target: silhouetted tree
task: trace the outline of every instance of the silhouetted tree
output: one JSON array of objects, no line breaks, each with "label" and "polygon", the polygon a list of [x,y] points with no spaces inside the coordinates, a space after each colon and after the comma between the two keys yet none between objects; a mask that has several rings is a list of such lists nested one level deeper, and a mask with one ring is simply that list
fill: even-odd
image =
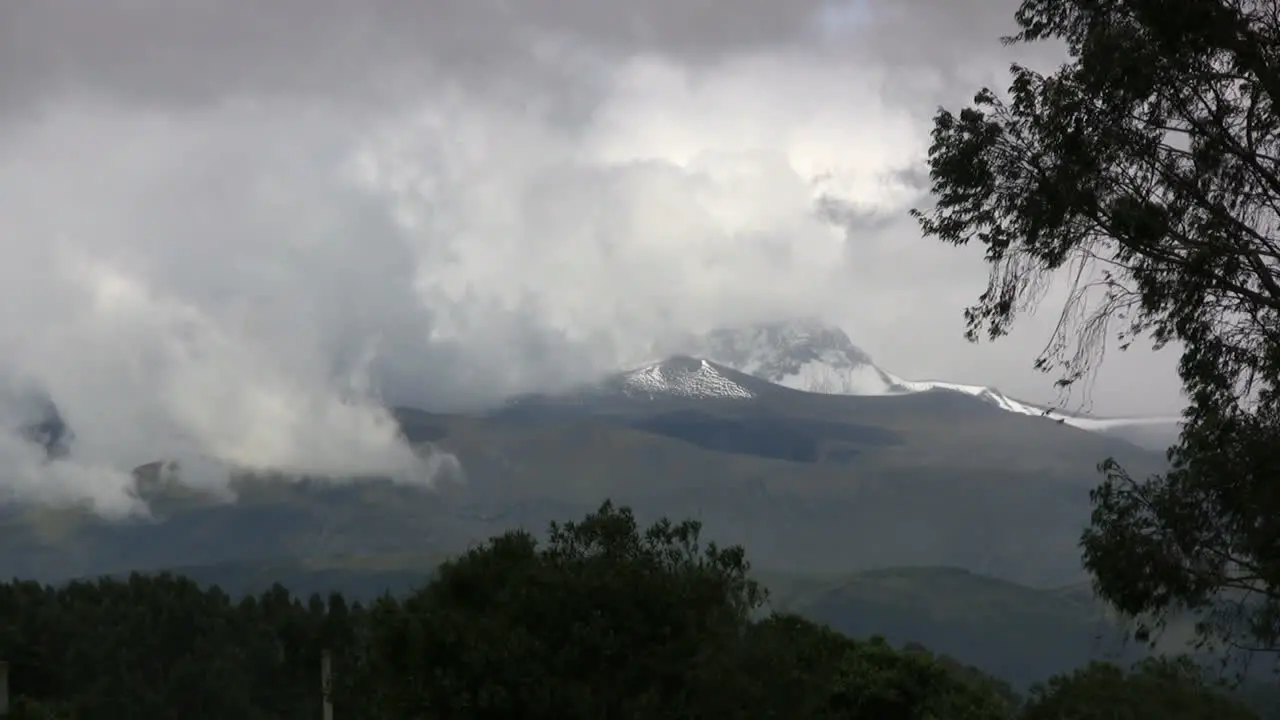
[{"label": "silhouetted tree", "polygon": [[1119,717],[1135,720],[1257,720],[1257,714],[1204,680],[1203,671],[1187,660],[1150,659],[1137,664],[1131,672],[1108,663],[1095,663],[1067,675],[1056,676],[1047,683],[1034,688],[1022,715],[1022,720],[1060,720],[1065,717],[1080,720],[1108,720]]},{"label": "silhouetted tree", "polygon": [[983,244],[991,273],[987,289],[966,313],[970,337],[1004,335],[1013,320],[1041,300],[1047,277],[1062,270],[1074,283],[1057,335],[1038,366],[1061,371],[1063,384],[1083,377],[1112,331],[1125,345],[1140,336],[1181,344],[1179,370],[1190,404],[1169,473],[1152,478],[1133,478],[1113,461],[1104,462],[1105,482],[1093,493],[1094,519],[1083,539],[1085,561],[1101,595],[1127,614],[1164,620],[1189,609],[1202,616],[1201,638],[1266,649],[1280,645],[1280,301],[1280,129],[1275,104],[1280,98],[1280,8],[1274,0],[1024,0],[1015,15],[1020,31],[1007,42],[1064,41],[1071,59],[1049,76],[1015,65],[1007,95],[984,89],[959,114],[944,110],[936,116],[929,162],[936,205],[914,212],[926,234],[952,244]]}]

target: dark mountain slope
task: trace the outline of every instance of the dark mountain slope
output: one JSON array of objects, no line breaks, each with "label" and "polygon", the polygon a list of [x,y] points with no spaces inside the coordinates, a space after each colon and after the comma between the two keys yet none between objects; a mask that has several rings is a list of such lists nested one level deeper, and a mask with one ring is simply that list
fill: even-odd
[{"label": "dark mountain slope", "polygon": [[[527,398],[486,416],[441,415],[406,408],[395,411],[408,438],[447,449],[460,459],[464,476],[444,479],[431,491],[366,481],[349,484],[243,479],[237,483],[238,500],[229,506],[175,485],[145,485],[158,521],[111,525],[74,510],[12,510],[0,523],[0,572],[56,578],[102,570],[215,563],[254,557],[383,552],[447,552],[514,526],[541,530],[548,521],[581,516],[607,498],[632,505],[642,517],[700,518],[714,538],[746,545],[760,565],[830,573],[893,565],[951,565],[1031,584],[1063,584],[1079,579],[1078,535],[1088,518],[1087,491],[1097,482],[1096,462],[1114,455],[1139,473],[1159,468],[1162,459],[1133,445],[1041,418],[1012,414],[960,393],[920,393],[890,398],[817,395],[765,384],[750,397],[711,398],[628,393],[606,384],[557,397]],[[686,358],[676,369],[698,373],[708,366]],[[718,378],[746,384],[744,379],[712,366]]]}]

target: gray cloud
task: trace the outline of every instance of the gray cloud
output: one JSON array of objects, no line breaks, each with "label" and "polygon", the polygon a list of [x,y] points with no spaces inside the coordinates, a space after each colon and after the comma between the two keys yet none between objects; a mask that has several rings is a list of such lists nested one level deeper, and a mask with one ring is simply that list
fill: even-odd
[{"label": "gray cloud", "polygon": [[133,103],[199,105],[234,95],[332,97],[389,100],[425,77],[442,75],[465,82],[491,82],[504,77],[507,85],[555,79],[539,75],[547,69],[531,59],[564,52],[590,64],[600,54],[619,58],[644,49],[691,59],[714,57],[727,50],[765,46],[787,40],[810,27],[820,2],[779,3],[774,0],[742,0],[732,3],[697,3],[657,0],[636,3],[617,0],[476,0],[469,2],[393,0],[285,0],[269,3],[235,0],[214,3],[153,0],[48,0],[37,3],[7,3],[0,10],[0,99],[10,108],[69,92],[106,93]]},{"label": "gray cloud", "polygon": [[[1008,16],[984,3],[872,3],[821,24],[820,6],[764,0],[732,3],[600,2],[160,2],[46,0],[0,6],[0,303],[0,376],[50,391],[77,433],[75,461],[50,465],[14,436],[0,442],[11,493],[42,500],[91,499],[105,512],[132,511],[127,470],[164,450],[193,464],[217,461],[327,473],[380,472],[422,481],[434,468],[397,443],[380,400],[448,409],[492,401],[510,392],[555,388],[644,357],[665,334],[788,315],[821,315],[843,324],[882,364],[901,375],[993,384],[1032,401],[1051,397],[1051,380],[1030,371],[1047,318],[997,345],[970,346],[961,339],[961,309],[980,293],[984,277],[980,256],[921,240],[904,210],[921,197],[930,116],[937,103],[964,101],[980,83],[1001,77],[1010,52],[994,42]],[[1100,377],[1094,409],[1105,412],[1165,411],[1179,403],[1168,363],[1134,353]]]}]

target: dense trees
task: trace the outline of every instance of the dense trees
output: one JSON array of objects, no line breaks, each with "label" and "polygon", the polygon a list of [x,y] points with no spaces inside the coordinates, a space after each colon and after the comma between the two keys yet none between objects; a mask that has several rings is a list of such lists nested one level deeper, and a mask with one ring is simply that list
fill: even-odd
[{"label": "dense trees", "polygon": [[279,586],[257,598],[236,602],[216,589],[202,589],[183,579],[167,575],[148,577],[136,575],[128,579],[73,583],[57,590],[26,582],[0,585],[0,655],[10,662],[10,689],[20,700],[14,711],[40,718],[49,713],[62,717],[318,717],[318,656],[329,616],[338,606],[314,597],[306,605]]},{"label": "dense trees", "polygon": [[1044,685],[1034,688],[1023,712],[1023,720],[1060,720],[1065,717],[1080,720],[1104,720],[1121,717],[1137,720],[1175,720],[1179,718],[1217,718],[1221,720],[1245,720],[1258,717],[1241,702],[1214,691],[1200,680],[1201,670],[1185,660],[1150,659],[1138,664],[1128,673],[1113,665],[1094,663],[1069,675],[1056,677]]},{"label": "dense trees", "polygon": [[[384,597],[366,608],[335,595],[300,600],[278,585],[258,596],[236,599],[171,575],[72,583],[58,589],[22,582],[0,585],[0,657],[9,660],[14,718],[315,718],[321,714],[321,655],[328,650],[333,673],[332,700],[337,719],[391,720],[417,718],[753,718],[999,720],[1018,718],[1020,701],[1004,683],[918,646],[896,649],[879,639],[855,640],[793,615],[765,613],[741,549],[699,545],[698,524],[663,522],[641,529],[629,511],[606,505],[583,521],[553,527],[544,543],[520,531],[503,535],[444,564],[432,580],[404,598]],[[1113,683],[1103,670],[1090,669],[1084,676],[1060,679],[1034,697],[1027,720],[1093,705],[1094,699],[1139,705],[1153,692],[1149,683]],[[1218,718],[1227,709],[1238,713],[1187,670],[1176,683],[1200,704],[1180,701],[1172,719]]]},{"label": "dense trees", "polygon": [[989,287],[967,313],[971,337],[1003,335],[1013,320],[1042,298],[1046,277],[1061,270],[1073,283],[1057,338],[1039,364],[1060,371],[1067,384],[1083,376],[1111,331],[1125,344],[1141,335],[1182,347],[1179,369],[1190,403],[1180,443],[1171,450],[1172,470],[1161,477],[1135,478],[1113,463],[1105,463],[1106,481],[1095,493],[1093,525],[1084,537],[1085,560],[1101,594],[1125,613],[1166,618],[1190,609],[1207,620],[1199,627],[1204,638],[1263,648],[1280,648],[1280,325],[1280,127],[1275,104],[1280,98],[1280,5],[1271,0],[1024,0],[1015,16],[1021,31],[1007,42],[1063,41],[1071,59],[1049,76],[1015,65],[1007,95],[983,89],[969,108],[937,114],[929,162],[936,205],[914,212],[926,234],[952,244],[982,243],[991,270]]},{"label": "dense trees", "polygon": [[[403,601],[386,598],[373,607],[372,659],[374,676],[415,678],[409,686],[379,681],[388,715],[413,706],[431,715],[451,718],[468,711],[532,718],[587,717],[678,717],[710,712],[716,703],[734,698],[726,685],[740,679],[729,663],[737,654],[752,611],[760,606],[763,592],[749,577],[741,549],[699,548],[696,523],[660,523],[642,532],[629,512],[607,505],[580,523],[553,526],[544,548],[526,533],[508,533],[442,566],[435,581]],[[421,687],[416,679],[435,675],[435,682]]]}]

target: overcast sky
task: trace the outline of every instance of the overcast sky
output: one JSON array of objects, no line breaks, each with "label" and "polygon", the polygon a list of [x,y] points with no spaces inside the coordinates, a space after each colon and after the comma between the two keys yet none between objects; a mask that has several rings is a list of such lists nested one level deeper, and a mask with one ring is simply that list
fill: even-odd
[{"label": "overcast sky", "polygon": [[[962,337],[962,309],[979,296],[986,275],[978,254],[922,240],[905,210],[919,202],[930,117],[938,103],[957,105],[985,82],[1003,85],[1010,56],[997,38],[1010,29],[1012,4],[1003,0],[869,0],[841,5],[803,0],[43,0],[0,3],[0,377],[19,388],[34,384],[51,392],[77,433],[77,460],[51,474],[23,444],[0,438],[0,454],[22,496],[94,496],[105,510],[126,508],[127,469],[160,453],[308,470],[422,473],[372,402],[358,401],[376,391],[400,401],[441,408],[579,380],[641,356],[661,333],[794,315],[821,315],[843,326],[883,367],[901,376],[989,384],[1030,401],[1053,401],[1052,379],[1031,369],[1053,319],[1046,314],[997,344],[970,345]],[[1111,355],[1088,406],[1103,414],[1166,413],[1180,408],[1172,353]],[[843,226],[814,211],[819,201],[842,208]]]}]

